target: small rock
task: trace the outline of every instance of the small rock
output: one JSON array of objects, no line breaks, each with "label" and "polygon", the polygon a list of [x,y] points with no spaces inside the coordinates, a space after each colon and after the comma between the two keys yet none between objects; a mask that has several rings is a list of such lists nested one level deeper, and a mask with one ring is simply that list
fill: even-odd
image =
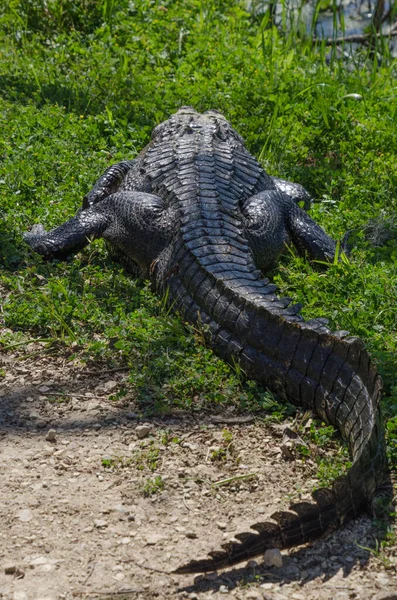
[{"label": "small rock", "polygon": [[[32,410],[28,412],[28,418],[34,420],[40,419],[41,417],[40,413],[36,410]],[[44,399],[46,399],[45,396]]]},{"label": "small rock", "polygon": [[112,571],[123,571],[124,569],[123,565],[119,564],[112,566]]},{"label": "small rock", "polygon": [[135,431],[139,439],[142,439],[148,436],[150,432],[150,426],[146,424],[142,424],[144,425],[140,425],[135,428]]},{"label": "small rock", "polygon": [[29,564],[32,566],[36,566],[43,565],[48,563],[48,558],[44,556],[40,556],[33,559],[31,560]]},{"label": "small rock", "polygon": [[307,446],[305,442],[300,438],[298,434],[289,427],[285,427],[283,431],[283,438],[282,443],[280,449],[284,458],[289,460],[294,458],[297,445],[298,446]]},{"label": "small rock", "polygon": [[86,404],[86,409],[89,411],[96,411],[101,410],[102,406],[101,403],[96,400],[92,401],[91,401]]},{"label": "small rock", "polygon": [[258,563],[254,560],[251,560],[247,562],[246,567],[247,568],[256,568],[258,567]]},{"label": "small rock", "polygon": [[219,588],[219,592],[225,594],[229,593],[229,590],[227,586],[223,585],[222,584]]},{"label": "small rock", "polygon": [[184,442],[181,446],[184,448],[185,448],[189,449],[193,451],[197,449],[197,445],[188,442]]},{"label": "small rock", "polygon": [[94,520],[94,522],[95,526],[99,529],[104,528],[108,526],[108,522],[105,520],[101,519],[98,519]]},{"label": "small rock", "polygon": [[129,510],[121,504],[119,503],[114,505],[113,505],[109,511],[108,512],[113,511],[111,512],[116,512],[124,514],[128,514],[129,512]]},{"label": "small rock", "polygon": [[218,522],[216,523],[218,528],[222,530],[225,530],[227,526],[228,525],[224,522]]},{"label": "small rock", "polygon": [[4,567],[4,570],[5,574],[11,575],[15,574],[17,570],[17,566],[14,564],[9,564]]},{"label": "small rock", "polygon": [[104,390],[108,392],[109,393],[113,391],[117,388],[118,384],[118,382],[113,380],[108,380],[103,386]]},{"label": "small rock", "polygon": [[221,448],[219,448],[221,447],[216,445],[212,445],[209,447],[209,451],[215,453],[219,452]]},{"label": "small rock", "polygon": [[265,565],[269,567],[273,566],[278,568],[282,567],[283,563],[283,558],[281,553],[280,550],[275,548],[276,549],[270,549],[265,551],[263,561]]},{"label": "small rock", "polygon": [[188,481],[186,481],[184,485],[184,488],[191,489],[197,488],[197,482],[192,480]]},{"label": "small rock", "polygon": [[147,545],[155,545],[159,543],[163,543],[166,539],[166,537],[164,535],[155,533],[151,535],[149,535],[147,536],[146,541]]},{"label": "small rock", "polygon": [[27,508],[28,509],[21,509],[16,515],[19,520],[23,522],[28,522],[32,520],[33,518],[33,514],[31,510]]},{"label": "small rock", "polygon": [[45,385],[43,385],[38,388],[40,392],[45,393],[49,392],[51,388]]},{"label": "small rock", "polygon": [[294,446],[291,441],[286,441],[288,442],[283,443],[281,447],[281,450],[283,458],[286,459],[290,460],[294,458],[294,454],[293,449],[294,451]]},{"label": "small rock", "polygon": [[52,442],[56,442],[56,430],[52,429],[49,429],[45,437],[46,441]]}]

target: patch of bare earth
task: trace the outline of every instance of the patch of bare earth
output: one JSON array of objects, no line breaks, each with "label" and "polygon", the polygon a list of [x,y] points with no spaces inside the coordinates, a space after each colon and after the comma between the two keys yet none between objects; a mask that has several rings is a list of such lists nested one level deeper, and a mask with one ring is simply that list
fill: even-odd
[{"label": "patch of bare earth", "polygon": [[374,545],[371,520],[364,517],[310,546],[283,553],[281,566],[272,566],[258,557],[255,562],[205,577],[173,576],[172,570],[194,558],[202,557],[237,533],[249,530],[250,524],[263,521],[275,511],[300,498],[316,484],[309,467],[298,460],[284,460],[280,452],[280,429],[252,421],[219,423],[208,415],[177,414],[140,423],[132,399],[111,400],[127,374],[120,372],[88,372],[79,363],[56,357],[43,358],[40,353],[30,358],[8,353],[1,355],[5,376],[0,387],[0,600],[67,600],[77,598],[119,599],[142,598],[182,598],[201,599],[232,597],[238,599],[344,599],[397,598],[397,547],[390,548],[381,560],[364,548]]}]

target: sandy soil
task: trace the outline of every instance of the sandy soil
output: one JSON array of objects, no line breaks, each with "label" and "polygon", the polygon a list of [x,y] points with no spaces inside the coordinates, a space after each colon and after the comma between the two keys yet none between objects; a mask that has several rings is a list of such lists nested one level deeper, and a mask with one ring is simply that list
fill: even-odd
[{"label": "sandy soil", "polygon": [[[0,356],[5,375],[0,384],[0,521],[0,600],[67,600],[76,598],[149,599],[187,598],[200,600],[230,597],[247,600],[320,599],[397,599],[397,545],[390,544],[379,558],[365,548],[374,547],[374,525],[364,516],[311,546],[283,553],[281,567],[271,566],[260,557],[254,562],[204,577],[175,576],[170,571],[191,559],[205,556],[207,552],[289,503],[302,497],[315,485],[314,468],[294,458],[288,460],[281,454],[282,426],[271,426],[251,420],[245,422],[231,414],[217,415],[230,422],[222,423],[210,415],[175,414],[139,423],[133,398],[111,399],[127,375],[122,372],[108,372],[99,366],[88,368],[61,356],[44,357],[40,345],[30,346],[31,357],[10,351]],[[157,478],[156,494],[146,495],[149,480]],[[233,478],[229,485],[218,484],[226,478]]]}]

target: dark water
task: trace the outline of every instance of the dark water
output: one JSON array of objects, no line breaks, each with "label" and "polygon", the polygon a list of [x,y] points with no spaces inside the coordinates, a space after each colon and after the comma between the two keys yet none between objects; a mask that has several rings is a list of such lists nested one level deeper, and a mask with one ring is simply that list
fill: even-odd
[{"label": "dark water", "polygon": [[[371,20],[373,16],[374,3],[365,1],[361,2],[347,2],[339,3],[340,10],[343,11],[345,32],[343,31],[340,23],[340,19],[337,17],[338,28],[336,32],[336,36],[359,34],[363,33],[366,28],[371,24]],[[331,37],[335,36],[334,27],[334,18],[332,10],[320,12],[315,32],[318,37]],[[311,7],[311,14],[310,23],[314,12],[313,7]],[[385,6],[385,10],[388,10],[388,6]]]},{"label": "dark water", "polygon": [[[336,11],[332,8],[318,13],[317,23],[313,26],[313,20],[316,10],[316,2],[312,0],[305,2],[297,0],[286,0],[277,3],[276,16],[276,22],[281,23],[283,16],[287,25],[301,27],[309,34],[312,30],[317,38],[326,38],[351,35],[364,33],[366,27],[370,25],[375,5],[375,0],[347,1],[336,0],[334,4]],[[269,6],[269,0],[247,0],[247,6],[249,11],[257,15],[265,14]],[[385,1],[385,12],[389,10],[390,3]],[[343,19],[339,16],[343,13]]]}]

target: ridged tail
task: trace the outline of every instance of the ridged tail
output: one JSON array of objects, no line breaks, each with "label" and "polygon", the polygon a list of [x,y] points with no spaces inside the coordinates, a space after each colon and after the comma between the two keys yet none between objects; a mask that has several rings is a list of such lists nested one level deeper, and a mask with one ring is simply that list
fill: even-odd
[{"label": "ridged tail", "polygon": [[[178,569],[178,573],[199,572],[227,566],[259,554],[268,548],[288,548],[316,538],[332,526],[337,526],[366,508],[383,480],[386,467],[386,458],[379,406],[381,381],[361,341],[346,337],[346,332],[331,332],[322,319],[305,322],[299,314],[299,305],[291,306],[289,298],[276,298],[274,286],[257,270],[253,254],[255,239],[247,237],[247,221],[242,212],[245,202],[264,191],[276,193],[274,182],[246,150],[241,139],[225,121],[211,114],[199,117],[189,109],[172,121],[170,131],[162,129],[155,144],[147,151],[146,158],[151,175],[152,191],[159,194],[167,205],[173,206],[177,227],[172,243],[156,261],[151,273],[160,292],[167,293],[170,303],[189,321],[199,327],[216,353],[229,362],[238,362],[246,374],[294,403],[311,408],[323,419],[336,426],[348,444],[353,463],[351,469],[328,490],[319,490],[313,495],[314,503],[295,504],[289,511],[273,514],[273,522],[255,524],[253,532],[237,535],[238,542],[229,544],[206,560],[193,562]],[[275,198],[269,214],[263,218],[271,251],[283,200]],[[321,248],[323,243],[332,251],[333,243],[324,241],[325,235],[316,230],[315,237]],[[172,127],[179,128],[176,142]]]},{"label": "ridged tail", "polygon": [[204,333],[216,353],[229,362],[239,362],[249,377],[257,380],[294,403],[311,408],[322,419],[336,427],[348,444],[353,463],[346,475],[336,479],[331,488],[320,489],[313,493],[313,502],[302,502],[292,505],[289,510],[272,514],[272,521],[252,525],[253,531],[236,535],[237,542],[227,542],[220,551],[211,552],[210,558],[194,561],[177,569],[176,573],[193,573],[217,570],[256,556],[271,548],[288,548],[314,540],[331,528],[335,528],[368,508],[377,490],[384,482],[387,465],[379,402],[381,387],[381,380],[360,339],[347,337],[345,332],[330,332],[324,319],[302,320],[297,306],[289,307],[290,299],[277,298],[274,293],[275,287],[254,274],[243,286],[238,280],[224,277],[218,264],[203,265],[203,258],[192,252],[181,242],[175,268],[167,274],[169,297],[175,308],[190,322],[203,326]]}]

